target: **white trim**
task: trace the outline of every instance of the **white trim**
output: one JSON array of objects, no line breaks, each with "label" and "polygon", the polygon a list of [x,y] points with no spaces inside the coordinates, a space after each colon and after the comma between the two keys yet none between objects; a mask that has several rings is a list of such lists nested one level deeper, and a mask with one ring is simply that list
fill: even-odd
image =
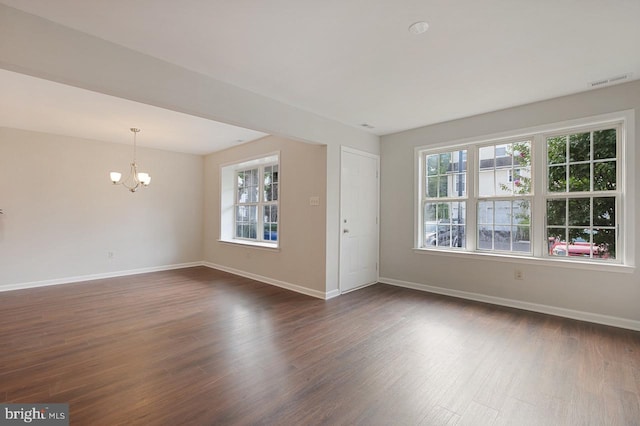
[{"label": "white trim", "polygon": [[432,248],[412,248],[413,252],[429,255],[447,256],[463,258],[466,257],[485,257],[489,260],[510,263],[527,264],[548,267],[562,267],[574,269],[626,273],[635,273],[636,266],[594,260],[588,261],[574,260],[570,258],[550,257],[534,257],[526,253],[521,254],[512,253],[469,251]]},{"label": "white trim", "polygon": [[[340,294],[345,294],[359,290],[373,285],[378,283],[380,281],[373,281],[375,282],[368,283],[345,291]],[[377,279],[379,279],[379,275],[378,274]]]},{"label": "white trim", "polygon": [[[329,298],[329,293],[311,289],[294,284],[278,280],[268,277],[229,267],[209,262],[202,262],[202,265],[214,269],[226,272],[275,286],[299,293],[325,300]],[[331,297],[335,297],[331,291]]]},{"label": "white trim", "polygon": [[536,312],[583,321],[611,326],[638,331],[640,331],[640,321],[633,320],[581,311],[515,300],[469,292],[410,282],[381,277],[379,281],[382,283],[417,290],[454,297],[464,299]]},{"label": "white trim", "polygon": [[325,298],[325,300],[331,299],[341,295],[340,291],[339,289],[335,289],[326,293]]},{"label": "white trim", "polygon": [[0,285],[0,292],[27,289],[47,286],[69,284],[74,283],[91,281],[101,279],[120,277],[145,273],[187,268],[199,266],[203,266],[203,262],[190,262],[185,263],[135,269],[104,273],[53,279],[39,281],[19,283],[14,284]]},{"label": "white trim", "polygon": [[253,247],[265,249],[272,251],[280,251],[278,245],[271,243],[267,243],[263,241],[257,241],[238,239],[218,239],[217,241],[221,243],[237,245]]}]

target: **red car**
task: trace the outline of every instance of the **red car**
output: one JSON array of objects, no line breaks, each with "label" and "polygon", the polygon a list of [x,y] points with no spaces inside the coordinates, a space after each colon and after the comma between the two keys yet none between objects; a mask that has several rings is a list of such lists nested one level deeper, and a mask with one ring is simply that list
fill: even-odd
[{"label": "red car", "polygon": [[608,257],[607,250],[583,240],[576,240],[568,244],[564,241],[558,241],[553,243],[550,248],[549,254],[555,256],[567,256],[590,257],[592,250],[594,258],[604,258]]}]

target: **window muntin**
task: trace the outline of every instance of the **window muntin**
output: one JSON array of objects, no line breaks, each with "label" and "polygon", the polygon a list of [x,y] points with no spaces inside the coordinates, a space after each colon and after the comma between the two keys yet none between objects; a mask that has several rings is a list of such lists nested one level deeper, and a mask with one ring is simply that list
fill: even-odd
[{"label": "window muntin", "polygon": [[[626,122],[634,118],[626,111],[624,117],[612,115],[598,117],[592,120],[614,124],[591,125],[584,119],[565,124],[570,130],[562,131],[560,126],[554,127],[553,133],[543,133],[555,125],[541,126],[541,131],[513,141],[456,144],[455,148],[427,149],[419,151],[422,204],[418,212],[418,240],[421,248],[457,249],[462,251],[507,253],[513,255],[612,263],[633,262],[633,245],[623,241],[624,235],[621,228],[633,212],[627,204],[633,193],[622,198],[624,190],[622,176],[630,176],[619,154],[633,148],[623,147]],[[455,197],[455,192],[431,191],[427,194],[427,158],[436,158],[453,150],[463,151],[471,160],[464,176],[465,192],[464,197]],[[453,206],[437,204],[455,202],[465,202],[465,221],[464,225],[465,243],[458,247],[451,244],[451,235],[455,236],[454,226],[459,226],[447,212],[454,211]],[[546,220],[560,209],[560,204],[565,215]],[[441,177],[442,173],[432,168],[431,175]]]}]

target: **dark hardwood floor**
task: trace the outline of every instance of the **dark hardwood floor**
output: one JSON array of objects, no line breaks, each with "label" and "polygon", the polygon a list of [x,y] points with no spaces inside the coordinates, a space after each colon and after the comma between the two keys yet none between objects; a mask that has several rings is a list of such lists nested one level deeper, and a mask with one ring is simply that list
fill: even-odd
[{"label": "dark hardwood floor", "polygon": [[140,424],[148,425],[267,424],[290,425],[324,424],[525,425],[640,425],[640,333],[377,284],[327,302],[203,267],[81,283],[0,293],[0,402],[69,402],[71,424],[86,425]]}]

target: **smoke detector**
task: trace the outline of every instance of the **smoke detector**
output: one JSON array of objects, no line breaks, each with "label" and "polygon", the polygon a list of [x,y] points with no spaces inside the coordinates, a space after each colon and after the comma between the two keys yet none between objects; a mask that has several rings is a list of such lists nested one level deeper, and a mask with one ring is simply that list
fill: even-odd
[{"label": "smoke detector", "polygon": [[429,27],[429,23],[422,21],[418,21],[420,22],[416,22],[411,25],[410,25],[408,29],[411,34],[417,35],[421,34],[427,31]]}]

